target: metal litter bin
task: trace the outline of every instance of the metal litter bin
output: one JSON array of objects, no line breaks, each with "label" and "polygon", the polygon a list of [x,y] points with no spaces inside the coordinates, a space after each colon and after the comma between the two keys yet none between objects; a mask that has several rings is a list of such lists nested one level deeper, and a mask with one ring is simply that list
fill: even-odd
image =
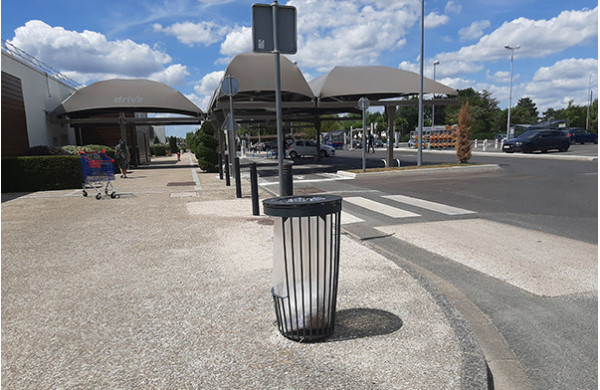
[{"label": "metal litter bin", "polygon": [[339,268],[341,197],[332,195],[315,195],[313,196],[288,196],[263,200],[264,214],[275,217],[273,251],[273,285],[272,292],[279,331],[287,338],[297,341],[313,341],[332,335],[334,328]]}]

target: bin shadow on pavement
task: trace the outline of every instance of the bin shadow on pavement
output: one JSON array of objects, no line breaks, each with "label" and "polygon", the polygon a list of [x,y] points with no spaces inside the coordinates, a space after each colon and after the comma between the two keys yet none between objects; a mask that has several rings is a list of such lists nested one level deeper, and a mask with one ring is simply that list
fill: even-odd
[{"label": "bin shadow on pavement", "polygon": [[378,309],[360,308],[341,310],[336,313],[335,328],[334,333],[324,341],[329,342],[342,341],[384,335],[392,333],[398,330],[403,326],[403,322],[401,318],[390,312]]}]

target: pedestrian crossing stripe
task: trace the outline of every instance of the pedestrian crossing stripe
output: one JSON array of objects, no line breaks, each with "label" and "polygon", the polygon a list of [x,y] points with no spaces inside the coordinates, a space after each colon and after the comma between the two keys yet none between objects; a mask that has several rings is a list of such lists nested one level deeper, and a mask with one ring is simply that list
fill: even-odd
[{"label": "pedestrian crossing stripe", "polygon": [[360,222],[364,222],[364,220],[355,216],[344,211],[342,211],[341,214],[341,225],[348,224],[356,223]]},{"label": "pedestrian crossing stripe", "polygon": [[403,195],[387,195],[382,197],[406,204],[426,209],[432,211],[437,212],[448,215],[456,215],[475,214],[476,212],[447,205],[411,197]]},{"label": "pedestrian crossing stripe", "polygon": [[401,218],[418,217],[421,215],[408,211],[404,210],[362,197],[348,197],[343,200],[353,204],[367,209],[371,211],[386,215],[392,218]]}]

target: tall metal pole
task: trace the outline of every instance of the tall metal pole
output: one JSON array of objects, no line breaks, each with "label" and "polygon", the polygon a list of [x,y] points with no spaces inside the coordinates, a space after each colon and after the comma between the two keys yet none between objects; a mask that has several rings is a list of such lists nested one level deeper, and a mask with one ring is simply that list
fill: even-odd
[{"label": "tall metal pole", "polygon": [[[441,63],[437,60],[433,62],[434,71],[433,74],[433,80],[435,84],[436,78],[436,66],[440,64]],[[432,107],[432,130],[435,125],[435,104],[433,104]],[[435,93],[433,96],[434,100],[435,98]]]},{"label": "tall metal pole", "polygon": [[421,42],[420,65],[420,81],[419,104],[418,134],[418,145],[417,162],[417,166],[422,166],[422,154],[423,132],[423,76],[424,54],[424,0],[421,0]]},{"label": "tall metal pole", "polygon": [[588,86],[589,94],[589,98],[587,107],[586,118],[586,130],[590,131],[589,130],[589,115],[590,109],[592,102],[592,98],[593,94],[591,86],[592,78],[594,74],[593,72],[589,77],[589,82]]},{"label": "tall metal pole", "polygon": [[513,72],[513,68],[514,50],[519,49],[520,45],[513,47],[506,45],[505,48],[509,50],[511,50],[511,55],[510,78],[509,101],[508,109],[507,128],[507,133],[506,140],[510,139],[510,130],[511,116],[512,96],[512,92]]},{"label": "tall metal pole", "polygon": [[275,62],[275,71],[276,77],[275,81],[276,85],[276,111],[277,133],[278,155],[279,195],[285,193],[283,177],[283,161],[285,152],[284,147],[284,143],[282,125],[281,98],[280,60],[280,54],[278,46],[277,26],[278,26],[277,18],[278,8],[278,2],[274,1],[272,5],[273,27],[274,52]]},{"label": "tall metal pole", "polygon": [[[229,151],[229,164],[231,164],[230,171],[231,173],[232,171],[235,178],[237,174],[233,167],[235,157],[236,159],[235,133],[234,129],[233,106],[233,95],[230,93],[229,95],[229,137],[230,139],[228,153]],[[232,76],[230,75],[226,78],[229,86],[229,91],[231,92],[233,90],[232,81]]]},{"label": "tall metal pole", "polygon": [[365,150],[367,146],[366,139],[367,134],[366,133],[366,110],[367,110],[366,106],[363,106],[362,115],[362,171],[365,172],[366,170],[366,150]]}]

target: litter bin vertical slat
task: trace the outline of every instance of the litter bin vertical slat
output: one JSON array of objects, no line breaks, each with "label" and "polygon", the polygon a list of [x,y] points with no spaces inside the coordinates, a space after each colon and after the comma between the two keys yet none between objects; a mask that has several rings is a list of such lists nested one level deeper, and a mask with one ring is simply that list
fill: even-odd
[{"label": "litter bin vertical slat", "polygon": [[268,199],[263,202],[265,214],[278,217],[275,224],[274,253],[274,284],[272,290],[279,331],[286,337],[298,341],[311,341],[332,335],[334,327],[339,269],[339,241],[341,205],[341,196],[292,196]]}]

